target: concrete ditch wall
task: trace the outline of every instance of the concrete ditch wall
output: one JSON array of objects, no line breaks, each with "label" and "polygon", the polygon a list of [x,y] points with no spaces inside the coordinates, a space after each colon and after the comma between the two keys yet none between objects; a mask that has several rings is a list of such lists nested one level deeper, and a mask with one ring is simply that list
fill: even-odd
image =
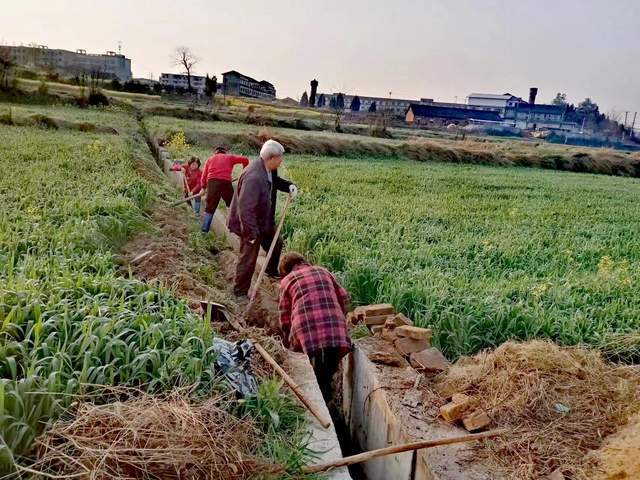
[{"label": "concrete ditch wall", "polygon": [[[342,411],[353,440],[358,442],[360,448],[364,451],[426,439],[436,439],[466,435],[466,431],[438,420],[434,415],[423,415],[424,411],[429,409],[415,384],[420,375],[406,363],[398,367],[374,364],[368,355],[385,350],[389,345],[382,339],[371,337],[357,342],[354,352],[343,363],[342,394]],[[374,459],[364,463],[363,468],[368,480],[496,480],[504,478],[493,473],[474,458],[471,444],[460,444],[439,447]]]}]

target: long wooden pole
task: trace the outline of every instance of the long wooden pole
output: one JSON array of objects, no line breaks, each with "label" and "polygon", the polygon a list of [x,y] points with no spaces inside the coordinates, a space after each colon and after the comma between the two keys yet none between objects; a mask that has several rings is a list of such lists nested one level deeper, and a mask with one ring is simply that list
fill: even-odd
[{"label": "long wooden pole", "polygon": [[258,342],[254,341],[253,343],[255,348],[258,352],[275,370],[304,405],[313,415],[325,429],[329,428],[331,424],[331,420],[325,417],[306,397],[300,390],[297,384]]},{"label": "long wooden pole", "polygon": [[[325,429],[331,425],[331,420],[324,416],[306,397],[300,390],[298,386],[295,382],[262,346],[259,342],[254,339],[252,339],[255,349],[274,369],[283,379],[288,386],[303,404]],[[244,332],[243,327],[229,315],[225,315],[231,326],[240,333]]]},{"label": "long wooden pole", "polygon": [[196,194],[179,200],[171,203],[170,206],[173,207],[197,198],[201,197],[203,194],[202,192],[197,194]]},{"label": "long wooden pole", "polygon": [[[204,195],[207,191],[203,190],[201,192],[182,199],[176,201],[170,204],[171,207],[177,206],[181,204],[200,197]],[[239,179],[238,178],[234,178],[231,182],[235,182]]]},{"label": "long wooden pole", "polygon": [[249,303],[247,306],[246,310],[248,312],[255,298],[258,290],[264,276],[278,239],[288,210],[292,199],[291,194],[289,194],[285,203],[280,221],[275,233],[258,277],[253,287],[249,296]]},{"label": "long wooden pole", "polygon": [[444,445],[467,442],[500,436],[505,434],[509,431],[505,429],[500,429],[480,433],[442,439],[421,441],[378,449],[347,457],[331,462],[303,467],[302,471],[305,473],[318,473],[333,469],[364,462],[371,459],[383,456],[421,449],[434,447]]}]

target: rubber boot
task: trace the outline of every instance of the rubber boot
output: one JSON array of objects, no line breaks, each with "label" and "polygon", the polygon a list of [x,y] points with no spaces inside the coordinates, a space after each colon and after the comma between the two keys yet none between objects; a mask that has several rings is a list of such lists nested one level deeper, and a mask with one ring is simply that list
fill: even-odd
[{"label": "rubber boot", "polygon": [[208,233],[210,229],[213,218],[213,214],[205,212],[203,216],[202,231],[204,233]]}]

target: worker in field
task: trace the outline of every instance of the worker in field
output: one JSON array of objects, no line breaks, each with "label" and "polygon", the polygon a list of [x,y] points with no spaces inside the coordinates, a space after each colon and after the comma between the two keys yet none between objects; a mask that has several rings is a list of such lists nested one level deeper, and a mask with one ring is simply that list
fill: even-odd
[{"label": "worker in field", "polygon": [[312,365],[325,401],[329,403],[331,396],[331,381],[338,368],[341,358],[351,350],[352,346],[348,333],[345,316],[349,306],[349,294],[326,268],[309,264],[301,254],[295,252],[285,253],[279,265],[279,272],[281,276],[279,306],[280,320],[285,346],[293,350],[306,353]]},{"label": "worker in field", "polygon": [[[199,193],[202,189],[201,176],[202,178],[201,162],[199,158],[195,157],[191,157],[189,161],[185,164],[176,163],[172,167],[171,171],[182,171],[184,176],[183,181],[184,194],[186,198]],[[201,197],[196,197],[193,202],[189,200],[189,204],[193,209],[197,216],[200,214],[201,204]]]},{"label": "worker in field", "polygon": [[242,164],[244,169],[249,163],[249,159],[245,156],[228,154],[226,147],[222,146],[216,147],[214,155],[209,158],[206,163],[201,176],[201,181],[203,186],[206,190],[205,211],[202,224],[202,232],[207,233],[210,229],[214,214],[221,198],[229,208],[234,192],[232,182],[232,173],[235,165]]},{"label": "worker in field", "polygon": [[[249,165],[240,177],[231,205],[228,222],[229,230],[240,237],[240,249],[235,278],[234,292],[240,301],[244,301],[249,291],[260,247],[267,252],[274,238],[276,228],[275,217],[277,191],[289,193],[293,199],[297,194],[297,188],[293,183],[279,177],[277,171],[283,160],[284,148],[281,144],[273,140],[268,140],[263,145],[260,152],[260,157]],[[278,237],[273,253],[266,270],[267,276],[278,277],[278,264],[282,248],[282,240]]]}]

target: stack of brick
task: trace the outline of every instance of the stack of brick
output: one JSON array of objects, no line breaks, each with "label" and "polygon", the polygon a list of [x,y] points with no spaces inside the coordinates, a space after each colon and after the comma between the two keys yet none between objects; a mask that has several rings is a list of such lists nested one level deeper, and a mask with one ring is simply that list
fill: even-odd
[{"label": "stack of brick", "polygon": [[372,329],[374,327],[384,325],[387,319],[395,315],[395,310],[392,304],[375,304],[377,305],[360,306],[355,309],[351,318],[353,323],[361,323]]},{"label": "stack of brick", "polygon": [[[414,326],[412,321],[402,314],[396,313],[392,304],[378,304],[358,307],[348,315],[349,322],[353,324],[364,324],[371,330],[373,334],[393,344],[398,354],[409,360],[413,368],[424,373],[437,373],[445,371],[449,368],[450,363],[438,349],[431,346],[432,330],[428,328],[422,328]],[[491,424],[491,420],[485,411],[476,407],[473,399],[463,394],[457,394],[452,397],[450,402],[440,408],[440,414],[446,421],[454,423],[460,421],[468,431],[472,432],[487,428]],[[386,358],[383,363],[392,364]]]},{"label": "stack of brick", "polygon": [[349,316],[350,322],[364,324],[376,335],[393,344],[398,353],[409,360],[412,366],[416,369],[423,372],[436,373],[446,370],[450,364],[438,349],[431,346],[432,330],[427,328],[422,328],[414,326],[412,321],[403,314],[395,312],[395,308],[390,304],[378,304],[358,307]]},{"label": "stack of brick", "polygon": [[487,428],[491,423],[491,419],[484,410],[476,408],[475,403],[472,398],[464,394],[454,394],[450,402],[440,408],[440,415],[447,421],[453,423],[457,422],[461,420],[463,425],[468,432],[473,432]]}]

